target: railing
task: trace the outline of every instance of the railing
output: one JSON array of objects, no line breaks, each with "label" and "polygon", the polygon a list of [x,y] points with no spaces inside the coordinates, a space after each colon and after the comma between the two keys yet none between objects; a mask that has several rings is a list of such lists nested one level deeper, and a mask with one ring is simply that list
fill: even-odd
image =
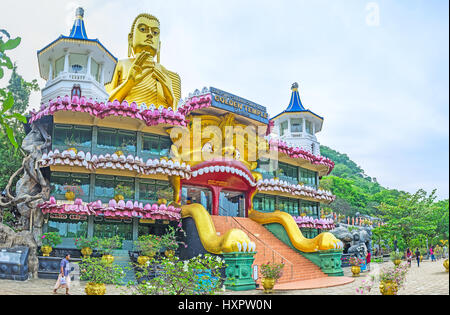
[{"label": "railing", "polygon": [[[250,231],[244,226],[235,218],[231,216],[226,216],[225,219],[227,223],[230,223],[231,228],[238,228],[245,231],[251,240],[255,242],[256,246],[258,252],[261,253],[259,249],[262,247],[264,252],[262,253],[264,258],[269,257],[272,263],[281,263],[285,264],[285,269],[287,263],[290,267],[290,275],[289,279],[293,280],[293,268],[294,266],[292,262],[291,262],[282,255],[268,244],[266,243],[257,236]],[[229,211],[219,206],[220,210],[224,211],[228,215]]]}]

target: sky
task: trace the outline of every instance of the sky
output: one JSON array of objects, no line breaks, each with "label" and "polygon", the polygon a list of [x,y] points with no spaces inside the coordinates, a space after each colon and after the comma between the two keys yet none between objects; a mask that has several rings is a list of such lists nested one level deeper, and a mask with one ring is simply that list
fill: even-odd
[{"label": "sky", "polygon": [[[51,0],[30,1],[2,0],[2,11],[0,15],[0,29],[6,29],[13,37],[19,36],[23,39],[20,46],[8,54],[18,64],[18,71],[27,80],[37,79],[42,89],[45,83],[39,76],[36,52],[61,35],[69,35],[77,6],[85,8],[84,17],[88,38],[96,38],[119,59],[127,58],[127,37],[133,20],[140,13],[145,12],[157,16],[161,23],[161,62],[167,69],[180,73],[183,97],[196,90],[210,85],[266,106],[271,117],[285,110],[289,103],[292,83],[298,82],[303,106],[325,118],[322,131],[316,135],[320,143],[347,155],[384,187],[412,192],[422,188],[429,192],[436,188],[438,199],[449,198],[449,2],[444,0],[397,0],[375,1],[353,0],[269,0],[127,0],[85,0],[73,1]],[[39,107],[41,93],[33,93],[29,109]],[[3,79],[0,85],[8,83]]]}]

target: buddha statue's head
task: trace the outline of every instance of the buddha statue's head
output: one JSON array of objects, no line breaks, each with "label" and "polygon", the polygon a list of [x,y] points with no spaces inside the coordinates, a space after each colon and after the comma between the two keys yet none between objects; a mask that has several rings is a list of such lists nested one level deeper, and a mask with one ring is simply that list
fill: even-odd
[{"label": "buddha statue's head", "polygon": [[159,55],[161,46],[160,39],[160,24],[158,19],[152,15],[143,13],[137,16],[134,21],[132,26],[131,31],[128,36],[128,56],[130,57],[135,56],[144,51],[149,52],[153,57],[157,56],[159,61]]}]

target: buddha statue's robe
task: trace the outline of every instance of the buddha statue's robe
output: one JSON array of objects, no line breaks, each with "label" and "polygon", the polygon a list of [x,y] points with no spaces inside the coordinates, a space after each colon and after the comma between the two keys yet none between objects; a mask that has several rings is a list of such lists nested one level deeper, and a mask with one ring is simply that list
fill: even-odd
[{"label": "buddha statue's robe", "polygon": [[[174,103],[169,103],[164,93],[162,84],[153,77],[151,72],[139,82],[136,83],[130,90],[124,99],[119,99],[119,101],[127,100],[128,103],[135,102],[139,105],[145,103],[148,107],[152,104],[156,106],[156,108],[163,106],[166,108],[170,107],[175,110],[181,97],[181,81],[180,76],[176,73],[168,70],[159,64],[148,60],[143,67],[153,66],[167,75],[174,95]],[[106,86],[107,91],[111,94],[114,90],[127,80],[128,73],[135,59],[126,59],[118,62],[111,83]]]}]

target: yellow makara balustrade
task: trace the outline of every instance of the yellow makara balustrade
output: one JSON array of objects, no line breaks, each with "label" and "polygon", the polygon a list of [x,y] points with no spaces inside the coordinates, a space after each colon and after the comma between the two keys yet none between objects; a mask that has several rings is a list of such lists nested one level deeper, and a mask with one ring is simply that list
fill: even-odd
[{"label": "yellow makara balustrade", "polygon": [[219,254],[239,251],[237,243],[250,243],[250,240],[246,233],[238,229],[231,229],[221,236],[218,236],[213,222],[211,216],[203,206],[199,204],[183,205],[181,213],[182,218],[192,217],[196,225],[201,242],[206,251],[215,254]]},{"label": "yellow makara balustrade", "polygon": [[309,239],[304,237],[293,217],[289,214],[285,212],[277,211],[269,213],[264,213],[253,210],[249,211],[249,218],[260,224],[264,224],[277,223],[282,225],[286,231],[293,246],[299,251],[309,253],[326,250],[342,248],[342,242],[337,239],[334,235],[328,232],[322,233],[313,239]]}]

